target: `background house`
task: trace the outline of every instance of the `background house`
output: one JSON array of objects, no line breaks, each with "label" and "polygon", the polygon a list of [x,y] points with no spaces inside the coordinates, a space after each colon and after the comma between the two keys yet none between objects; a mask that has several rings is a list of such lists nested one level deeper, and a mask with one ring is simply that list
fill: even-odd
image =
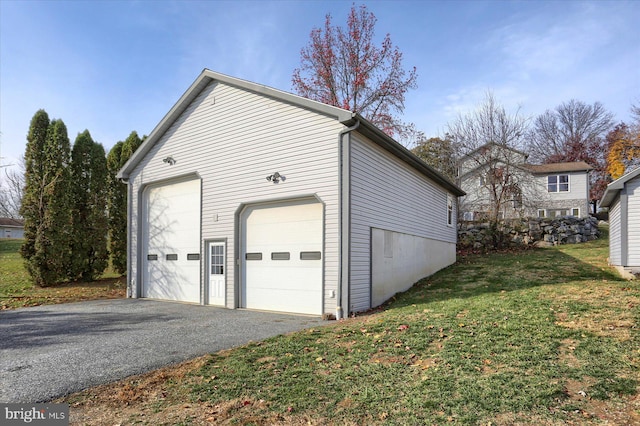
[{"label": "background house", "polygon": [[397,292],[409,288],[415,281],[455,262],[456,232],[455,198],[465,193],[359,115],[254,83],[204,70],[120,171],[118,176],[128,182],[129,218],[128,295],[214,305],[321,315],[330,314],[338,317],[379,305]]},{"label": "background house", "polygon": [[[537,202],[535,216],[540,217],[572,216],[577,217],[586,217],[590,215],[589,188],[589,171],[594,169],[584,161],[578,162],[568,162],[537,165],[527,165],[526,169],[530,171],[536,182],[535,186],[540,192]],[[534,213],[531,209],[528,213]]]},{"label": "background house", "polygon": [[640,274],[640,168],[636,168],[608,185],[599,206],[609,208],[609,244],[610,248],[609,259],[610,264],[617,267],[623,274]]},{"label": "background house", "polygon": [[21,220],[10,218],[0,218],[0,238],[7,238],[20,239],[24,238],[24,222]]},{"label": "background house", "polygon": [[458,163],[458,184],[467,194],[459,199],[459,210],[463,220],[482,220],[494,215],[500,218],[572,216],[583,217],[589,216],[589,171],[593,168],[584,162],[557,163],[541,165],[527,164],[527,154],[518,150],[498,144],[491,143],[482,146],[462,157]]}]

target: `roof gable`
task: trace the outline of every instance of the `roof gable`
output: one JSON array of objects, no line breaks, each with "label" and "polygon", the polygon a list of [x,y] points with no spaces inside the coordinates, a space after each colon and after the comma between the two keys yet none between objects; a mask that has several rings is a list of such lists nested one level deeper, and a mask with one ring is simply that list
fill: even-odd
[{"label": "roof gable", "polygon": [[620,190],[624,189],[626,183],[631,180],[639,176],[640,176],[640,167],[639,167],[627,173],[618,179],[610,183],[607,187],[604,193],[600,203],[600,207],[610,207],[620,191]]},{"label": "roof gable", "polygon": [[202,91],[213,81],[217,81],[287,102],[334,118],[341,122],[350,120],[356,115],[349,111],[325,104],[252,82],[232,77],[206,69],[204,69],[194,82],[186,91],[159,123],[118,173],[117,178],[127,178],[139,162]]},{"label": "roof gable", "polygon": [[460,196],[466,194],[461,189],[451,182],[435,169],[425,163],[396,141],[360,115],[347,110],[322,103],[263,85],[232,77],[206,69],[204,69],[201,73],[135,152],[118,173],[117,177],[121,179],[127,179],[136,166],[197,97],[212,81],[216,81],[266,96],[331,117],[346,126],[354,126],[354,130],[368,137],[383,148],[440,185],[455,195]]}]

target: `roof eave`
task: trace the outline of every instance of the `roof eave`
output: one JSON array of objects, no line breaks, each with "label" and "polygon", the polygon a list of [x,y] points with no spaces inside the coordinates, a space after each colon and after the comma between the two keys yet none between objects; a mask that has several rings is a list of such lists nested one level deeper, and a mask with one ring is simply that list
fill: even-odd
[{"label": "roof eave", "polygon": [[614,181],[609,184],[606,189],[600,202],[600,207],[609,207],[613,202],[616,198],[620,190],[624,189],[626,182],[640,175],[640,167],[639,167],[626,174]]},{"label": "roof eave", "polygon": [[218,81],[258,93],[309,109],[334,118],[341,122],[346,122],[354,118],[353,112],[305,98],[273,88],[212,71],[205,68],[148,136],[142,144],[120,170],[116,177],[120,179],[127,179],[135,167],[150,150],[157,141],[169,128],[188,106],[212,80]]},{"label": "roof eave", "polygon": [[435,169],[425,163],[414,154],[370,122],[358,114],[356,114],[353,119],[342,123],[348,125],[354,124],[357,119],[361,124],[357,131],[370,139],[386,150],[390,152],[403,161],[416,169],[449,191],[454,195],[459,196],[463,196],[467,193],[450,181]]}]

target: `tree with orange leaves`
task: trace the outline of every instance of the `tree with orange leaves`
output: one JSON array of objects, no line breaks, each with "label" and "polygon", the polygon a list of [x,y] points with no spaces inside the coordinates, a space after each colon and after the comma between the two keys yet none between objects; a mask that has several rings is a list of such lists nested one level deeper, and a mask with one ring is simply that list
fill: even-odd
[{"label": "tree with orange leaves", "polygon": [[613,180],[617,179],[626,173],[640,166],[640,107],[632,107],[632,111],[636,114],[636,121],[633,125],[629,126],[624,123],[617,125],[612,131],[608,133],[606,138],[608,147],[607,162],[607,172]]}]

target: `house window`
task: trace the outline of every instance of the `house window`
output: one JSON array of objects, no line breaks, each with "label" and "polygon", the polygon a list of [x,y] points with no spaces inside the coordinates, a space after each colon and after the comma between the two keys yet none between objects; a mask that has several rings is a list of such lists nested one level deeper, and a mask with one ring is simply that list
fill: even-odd
[{"label": "house window", "polygon": [[573,208],[572,211],[572,216],[576,217],[580,217],[580,209],[578,208]]},{"label": "house window", "polygon": [[463,220],[466,221],[473,221],[474,219],[474,212],[469,211],[465,211],[463,214]]},{"label": "house window", "polygon": [[548,176],[547,179],[548,192],[569,192],[569,175],[558,175]]},{"label": "house window", "polygon": [[452,195],[447,194],[447,225],[452,227],[453,223],[453,200],[451,196]]},{"label": "house window", "polygon": [[545,217],[553,218],[560,217],[565,217],[569,215],[569,210],[567,209],[558,209],[554,210],[546,210],[546,215]]},{"label": "house window", "polygon": [[546,213],[544,209],[538,209],[537,213],[539,218],[543,218],[546,217]]}]

